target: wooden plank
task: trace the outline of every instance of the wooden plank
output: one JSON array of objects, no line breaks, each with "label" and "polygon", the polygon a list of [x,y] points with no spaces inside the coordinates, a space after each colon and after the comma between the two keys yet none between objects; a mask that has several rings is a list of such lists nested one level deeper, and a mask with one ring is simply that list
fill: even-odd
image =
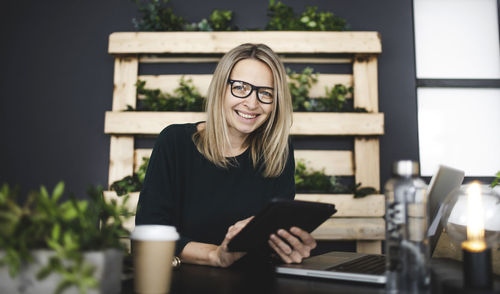
[{"label": "wooden plank", "polygon": [[380,190],[380,177],[379,140],[378,138],[356,137],[354,147],[355,175],[355,179],[356,183],[362,183],[362,186],[367,186],[375,188],[376,190]]},{"label": "wooden plank", "polygon": [[299,160],[305,161],[304,162],[308,168],[316,170],[324,170],[324,173],[328,175],[346,176],[350,176],[354,175],[353,155],[352,151],[343,151],[321,150],[295,150],[295,158],[296,162]]},{"label": "wooden plank", "polygon": [[[307,167],[316,170],[324,170],[325,174],[332,175],[350,176],[354,175],[352,151],[314,150],[294,150],[296,162],[300,159],[304,160]],[[134,171],[137,171],[142,162],[144,157],[150,158],[152,149],[136,149],[134,157]]]},{"label": "wooden plank", "polygon": [[[159,89],[163,92],[168,93],[173,93],[178,86],[182,77],[186,80],[191,79],[193,84],[198,90],[202,96],[206,97],[212,77],[212,75],[197,75],[194,74],[190,75],[142,75],[138,77],[138,79],[146,82],[146,89]],[[353,84],[353,80],[352,75],[346,74],[321,74],[318,77],[318,81],[311,88],[309,94],[310,98],[325,97],[326,95],[325,89],[327,86],[330,90],[335,84],[342,84],[350,88]],[[138,97],[141,99],[144,97]]]},{"label": "wooden plank", "polygon": [[294,135],[383,135],[383,127],[384,115],[380,113],[302,113],[294,113],[294,120],[291,132]]},{"label": "wooden plank", "polygon": [[126,176],[132,175],[133,171],[134,155],[134,136],[111,136],[110,143],[110,158],[108,180],[108,184],[111,185],[115,181],[119,180]]},{"label": "wooden plank", "polygon": [[[216,63],[220,61],[220,57],[207,57],[167,56],[147,55],[143,55],[139,57],[139,63]],[[308,57],[295,57],[279,56],[283,63],[295,63],[318,64],[336,64],[353,63],[351,58]]]},{"label": "wooden plank", "polygon": [[225,53],[237,46],[244,43],[265,43],[278,53],[381,53],[381,42],[380,35],[376,32],[305,32],[283,31],[238,31],[236,32],[119,32],[110,34],[108,52],[113,54],[147,53],[151,54],[170,53],[197,54],[212,53]]},{"label": "wooden plank", "polygon": [[136,88],[135,83],[137,82],[138,70],[138,60],[137,56],[123,56],[115,58],[114,79],[113,102],[112,108],[114,111],[118,111],[127,109],[127,105],[134,107],[136,107]]},{"label": "wooden plank", "polygon": [[[382,135],[384,116],[382,113],[294,113],[294,121],[291,131],[291,135]],[[178,123],[196,122],[205,120],[205,113],[198,112],[113,112],[108,111],[105,115],[105,134],[132,134],[157,135],[162,129],[171,124]]]},{"label": "wooden plank", "polygon": [[385,222],[383,218],[330,218],[311,233],[313,237],[318,240],[385,240]]},{"label": "wooden plank", "polygon": [[378,240],[375,241],[371,240],[358,240],[356,243],[356,252],[360,253],[371,254],[382,254],[382,241]]},{"label": "wooden plank", "polygon": [[295,199],[298,200],[318,202],[333,204],[335,204],[337,211],[332,217],[336,218],[343,217],[383,217],[385,214],[385,200],[384,195],[376,194],[366,196],[358,199],[354,198],[352,194],[296,194]]},{"label": "wooden plank", "polygon": [[356,55],[353,63],[354,91],[354,106],[364,108],[370,112],[378,112],[378,90],[377,67],[377,55]]}]

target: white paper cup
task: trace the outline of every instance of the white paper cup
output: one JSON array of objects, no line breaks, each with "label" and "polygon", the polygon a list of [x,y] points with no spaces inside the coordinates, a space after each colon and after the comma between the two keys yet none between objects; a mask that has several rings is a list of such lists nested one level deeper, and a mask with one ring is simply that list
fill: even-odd
[{"label": "white paper cup", "polygon": [[175,228],[176,227],[160,225],[137,225],[131,235],[132,245],[132,249],[134,260],[134,288],[135,292],[143,294],[159,294],[168,293],[170,289],[172,269],[172,262],[175,249],[175,242],[180,237]]}]

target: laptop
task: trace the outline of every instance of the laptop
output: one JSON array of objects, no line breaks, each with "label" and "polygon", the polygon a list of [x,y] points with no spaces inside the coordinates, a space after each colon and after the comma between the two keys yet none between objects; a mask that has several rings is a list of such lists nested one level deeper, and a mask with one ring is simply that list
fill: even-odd
[{"label": "laptop", "polygon": [[[351,252],[342,252],[334,251],[328,253],[316,256],[306,259],[300,264],[281,264],[276,266],[275,271],[279,274],[324,278],[381,284],[386,283],[385,268],[385,256],[376,254],[366,254]],[[428,197],[429,212],[431,221],[428,232],[430,244],[431,256],[436,246],[442,230],[440,223],[441,213],[441,204],[449,193],[456,188],[460,186],[464,178],[464,172],[453,168],[441,165],[429,184]]]}]

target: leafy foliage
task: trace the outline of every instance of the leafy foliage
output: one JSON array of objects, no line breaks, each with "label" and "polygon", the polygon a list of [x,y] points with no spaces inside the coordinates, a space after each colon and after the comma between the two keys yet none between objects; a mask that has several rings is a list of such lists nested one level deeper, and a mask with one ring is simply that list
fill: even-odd
[{"label": "leafy foliage", "polygon": [[53,273],[59,274],[62,279],[56,290],[57,294],[72,285],[76,285],[82,294],[90,288],[97,286],[97,282],[93,276],[94,267],[85,263],[83,257],[83,251],[99,250],[111,248],[124,249],[118,238],[128,234],[123,225],[123,219],[131,216],[125,206],[126,198],[121,206],[114,202],[105,202],[102,193],[102,187],[90,187],[88,190],[89,200],[78,200],[72,197],[65,201],[60,201],[64,191],[64,182],[59,182],[50,195],[43,185],[39,191],[30,192],[23,206],[17,204],[17,191],[4,184],[0,190],[0,249],[5,250],[5,255],[0,261],[0,265],[8,265],[10,276],[15,276],[19,271],[22,264],[33,260],[30,251],[34,249],[52,249],[56,253],[50,259],[49,264],[40,270],[37,276],[40,280]]},{"label": "leafy foliage", "polygon": [[497,171],[496,177],[491,184],[491,186],[492,188],[498,185],[500,185],[500,170],[498,173]]},{"label": "leafy foliage", "polygon": [[312,106],[309,100],[309,91],[313,84],[317,82],[318,74],[313,74],[313,69],[310,67],[306,67],[302,73],[297,73],[287,68],[287,73],[290,79],[289,86],[290,92],[292,97],[293,109],[295,111],[312,111]]},{"label": "leafy foliage", "polygon": [[341,183],[338,177],[325,175],[323,171],[312,170],[307,168],[304,161],[298,160],[296,163],[295,176],[296,192],[333,193],[334,194],[354,194],[354,198],[360,198],[370,194],[378,193],[373,187],[361,187],[361,182],[352,187],[347,186]]},{"label": "leafy foliage", "polygon": [[280,1],[270,0],[267,13],[270,19],[266,27],[267,30],[287,30],[310,31],[341,31],[347,29],[346,21],[330,12],[318,12],[318,7],[314,6],[308,6],[304,12],[298,17],[292,8],[284,4]]},{"label": "leafy foliage", "polygon": [[182,28],[186,31],[231,31],[238,30],[237,26],[231,25],[233,14],[233,12],[229,10],[222,10],[214,9],[208,19],[204,18],[199,22],[194,22],[190,24],[185,24]]},{"label": "leafy foliage", "polygon": [[143,157],[143,162],[136,173],[131,176],[127,176],[120,180],[116,181],[110,186],[111,190],[116,191],[117,195],[120,196],[125,195],[131,192],[140,191],[142,188],[147,168],[149,161],[149,157]]},{"label": "leafy foliage", "polygon": [[133,19],[134,26],[141,31],[183,31],[184,22],[183,18],[174,14],[171,8],[167,6],[168,0],[150,0],[146,1],[142,0],[131,0],[138,5],[138,9],[141,16],[141,20]]},{"label": "leafy foliage", "polygon": [[145,89],[146,82],[144,81],[138,80],[136,84],[137,88],[137,95],[141,95],[145,97],[140,103],[139,109],[135,109],[128,105],[128,110],[161,111],[202,111],[203,107],[204,99],[193,84],[191,79],[187,80],[186,81],[183,76],[180,81],[179,87],[174,90],[174,94],[163,93],[158,89]]},{"label": "leafy foliage", "polygon": [[309,90],[317,81],[318,74],[313,73],[314,70],[310,67],[306,67],[301,73],[297,73],[287,68],[287,72],[290,80],[289,85],[292,98],[293,108],[294,111],[330,112],[368,112],[363,108],[353,108],[348,102],[347,98],[352,97],[353,91],[353,87],[347,87],[342,84],[336,84],[330,89],[326,88],[326,98],[309,98]]}]

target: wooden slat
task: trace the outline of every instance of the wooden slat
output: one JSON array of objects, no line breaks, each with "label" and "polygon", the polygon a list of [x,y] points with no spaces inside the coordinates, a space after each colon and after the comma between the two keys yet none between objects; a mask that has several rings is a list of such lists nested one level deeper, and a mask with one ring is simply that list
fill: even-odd
[{"label": "wooden slat", "polygon": [[224,53],[237,46],[244,43],[265,43],[278,53],[381,53],[380,35],[376,32],[317,32],[267,31],[261,32],[239,31],[237,32],[124,32],[112,33],[109,38],[109,44],[108,53],[113,54],[147,53],[151,54],[174,53],[190,54],[195,53],[203,54]]},{"label": "wooden slat", "polygon": [[108,180],[108,184],[111,185],[115,181],[119,180],[126,176],[132,175],[133,171],[134,155],[134,136],[111,136],[110,143],[110,158]]},{"label": "wooden slat", "polygon": [[382,254],[382,241],[380,240],[374,240],[376,241],[370,240],[358,240],[356,243],[356,252],[360,253],[371,254]]},{"label": "wooden slat", "polygon": [[356,55],[353,64],[353,74],[355,82],[354,85],[354,106],[357,107],[364,108],[370,112],[378,112],[378,91],[377,68],[377,56],[373,55]]},{"label": "wooden slat", "polygon": [[115,58],[114,79],[113,102],[112,108],[114,111],[118,111],[127,109],[127,105],[134,107],[136,106],[136,88],[135,84],[137,80],[138,72],[138,60],[137,56],[124,56]]},{"label": "wooden slat", "polygon": [[385,237],[385,222],[383,218],[330,218],[311,233],[313,237],[318,240],[383,240]]},{"label": "wooden slat", "polygon": [[[174,56],[165,56],[147,55],[143,55],[139,57],[139,63],[216,63],[220,61],[220,57],[188,57],[184,56],[180,57]],[[323,64],[335,64],[352,63],[352,58],[337,58],[309,57],[295,57],[279,56],[283,63],[290,63]]]},{"label": "wooden slat", "polygon": [[[383,127],[384,115],[380,113],[294,113],[294,121],[291,131],[292,135],[383,135]],[[105,134],[132,134],[157,135],[162,129],[171,124],[178,123],[196,122],[205,120],[205,113],[197,112],[113,112],[107,111],[105,117]]]},{"label": "wooden slat", "polygon": [[380,190],[380,171],[379,138],[368,138],[358,137],[354,139],[355,143],[354,150],[355,172],[355,179],[356,183],[362,183],[362,186],[367,186],[375,188],[376,190]]},{"label": "wooden slat", "polygon": [[383,125],[384,117],[382,113],[371,114],[369,113],[294,113],[294,122],[291,131],[292,135],[383,135]]},{"label": "wooden slat", "polygon": [[337,210],[337,211],[332,217],[336,218],[341,217],[383,217],[385,214],[385,200],[384,195],[376,194],[363,197],[358,199],[354,198],[352,194],[296,194],[295,199],[298,200],[318,202],[334,204]]},{"label": "wooden slat", "polygon": [[305,162],[307,168],[317,170],[324,170],[325,174],[329,175],[342,176],[350,176],[354,175],[353,156],[352,151],[310,150],[295,150],[295,161],[301,160]]},{"label": "wooden slat", "polygon": [[[308,168],[316,170],[323,170],[328,175],[350,176],[354,175],[352,151],[316,150],[295,150],[295,158],[296,162],[300,159],[304,160]],[[143,158],[145,157],[149,158],[153,149],[136,149],[134,153],[134,171],[137,171],[139,167],[143,162]]]},{"label": "wooden slat", "polygon": [[[191,75],[142,75],[137,78],[146,82],[146,89],[159,89],[163,92],[168,93],[173,93],[176,88],[177,88],[182,77],[187,81],[187,80],[191,79],[193,84],[198,90],[202,96],[206,97],[211,80],[212,75]],[[310,88],[309,95],[311,98],[324,97],[326,96],[325,89],[327,86],[330,90],[335,84],[342,84],[350,88],[353,84],[352,75],[346,74],[322,74],[318,76],[318,81]]]}]

